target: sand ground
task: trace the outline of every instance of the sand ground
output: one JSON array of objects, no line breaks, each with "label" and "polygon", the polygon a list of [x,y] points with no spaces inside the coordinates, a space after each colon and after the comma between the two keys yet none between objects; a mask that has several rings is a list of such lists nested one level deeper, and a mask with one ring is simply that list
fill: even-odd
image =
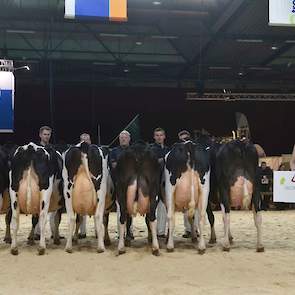
[{"label": "sand ground", "polygon": [[[231,228],[234,238],[234,245],[229,253],[223,252],[220,243],[223,233],[222,217],[220,212],[215,212],[216,222],[216,229],[218,241],[216,245],[208,248],[204,255],[199,255],[191,241],[180,237],[183,233],[183,219],[181,214],[176,214],[175,253],[167,253],[163,243],[160,257],[151,256],[150,246],[147,244],[145,223],[143,217],[137,217],[134,222],[134,228],[135,240],[124,256],[116,256],[117,239],[116,228],[116,215],[112,214],[110,218],[110,234],[113,244],[102,254],[96,253],[96,243],[93,230],[93,218],[88,219],[88,238],[79,242],[72,254],[64,253],[65,240],[62,240],[62,245],[56,246],[49,241],[45,256],[37,256],[37,246],[27,246],[26,241],[30,228],[30,217],[21,216],[18,238],[19,250],[19,256],[12,256],[9,251],[9,246],[2,242],[5,227],[4,216],[0,216],[0,294],[118,294],[122,295],[143,294],[244,294],[295,294],[295,211],[277,211],[263,212],[263,239],[266,252],[262,253],[255,253],[256,239],[256,233],[251,212],[243,212],[233,211],[231,215]],[[66,215],[62,216],[61,235],[66,235]],[[206,240],[209,241],[209,224],[206,223]]]}]

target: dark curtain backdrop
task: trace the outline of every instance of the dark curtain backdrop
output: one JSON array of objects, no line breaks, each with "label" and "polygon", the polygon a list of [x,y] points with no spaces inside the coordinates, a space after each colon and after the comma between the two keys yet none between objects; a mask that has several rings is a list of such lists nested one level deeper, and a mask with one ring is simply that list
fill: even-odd
[{"label": "dark curtain backdrop", "polygon": [[[140,114],[141,133],[144,140],[152,141],[152,130],[157,127],[163,127],[167,133],[167,143],[171,145],[177,138],[177,132],[182,129],[194,130],[204,128],[217,136],[229,134],[236,129],[235,116],[236,111],[244,113],[248,119],[253,140],[263,146],[268,155],[273,155],[291,152],[295,141],[295,103],[287,102],[191,102],[185,101],[185,93],[183,89],[135,88],[105,88],[95,85],[75,83],[63,85],[54,84],[54,124],[55,138],[57,142],[63,141],[71,143],[77,142],[81,132],[90,132],[93,142],[97,142],[97,123],[101,128],[101,144],[108,144],[136,114]],[[15,131],[14,135],[0,134],[0,144],[10,141],[21,144],[38,139],[38,130],[41,125],[51,125],[50,118],[50,108],[48,83],[32,85],[17,83],[15,99]]]}]

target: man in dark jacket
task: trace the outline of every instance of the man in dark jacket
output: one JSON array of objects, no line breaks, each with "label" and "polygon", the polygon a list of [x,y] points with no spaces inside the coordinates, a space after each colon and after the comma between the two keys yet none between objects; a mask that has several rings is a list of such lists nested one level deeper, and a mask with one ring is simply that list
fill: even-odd
[{"label": "man in dark jacket", "polygon": [[[154,131],[154,142],[151,146],[158,158],[158,160],[161,166],[161,178],[160,180],[162,184],[162,178],[164,165],[165,155],[169,152],[169,148],[165,145],[165,141],[166,137],[165,130],[162,128],[156,128]],[[163,187],[161,184],[159,194],[160,200],[157,207],[157,213],[156,211],[157,219],[157,233],[159,237],[165,237],[166,229],[166,224],[167,214],[165,204],[163,203],[162,188]]]}]

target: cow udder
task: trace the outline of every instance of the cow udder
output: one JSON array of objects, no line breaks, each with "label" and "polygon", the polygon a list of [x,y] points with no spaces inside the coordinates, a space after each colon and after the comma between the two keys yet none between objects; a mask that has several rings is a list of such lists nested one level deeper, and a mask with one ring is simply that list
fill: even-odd
[{"label": "cow udder", "polygon": [[[29,170],[24,171],[22,179],[20,181],[18,193],[17,197],[19,204],[20,212],[26,214],[39,214],[40,212],[40,198],[41,200],[39,185],[39,180],[33,168],[31,168],[30,175],[30,177],[28,171]],[[30,197],[28,191],[30,190],[31,192]]]},{"label": "cow udder", "polygon": [[194,171],[192,175],[192,170],[187,170],[189,171],[184,172],[179,179],[177,179],[175,191],[174,195],[175,209],[177,211],[183,211],[187,209],[189,209],[189,203],[191,202],[192,194],[192,186],[193,184],[194,196],[195,208],[196,208],[199,200],[200,192],[200,183],[198,173],[195,172]]},{"label": "cow udder", "polygon": [[231,207],[233,207],[237,209],[249,209],[249,208],[251,201],[253,190],[253,184],[242,176],[239,176],[233,186],[231,186],[230,191]]},{"label": "cow udder", "polygon": [[85,170],[83,169],[85,168],[80,167],[76,176],[74,179],[73,189],[72,196],[72,203],[74,212],[75,212],[82,215],[94,215],[95,213],[97,203],[97,199],[95,190],[92,182],[87,175]]}]

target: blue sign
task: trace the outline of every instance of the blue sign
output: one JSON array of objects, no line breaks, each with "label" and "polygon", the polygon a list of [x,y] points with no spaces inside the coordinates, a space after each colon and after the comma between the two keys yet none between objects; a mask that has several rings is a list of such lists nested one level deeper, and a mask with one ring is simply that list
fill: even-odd
[{"label": "blue sign", "polygon": [[1,72],[0,70],[0,132],[4,133],[5,132],[13,132],[14,106],[14,77],[13,73],[9,72]]}]

